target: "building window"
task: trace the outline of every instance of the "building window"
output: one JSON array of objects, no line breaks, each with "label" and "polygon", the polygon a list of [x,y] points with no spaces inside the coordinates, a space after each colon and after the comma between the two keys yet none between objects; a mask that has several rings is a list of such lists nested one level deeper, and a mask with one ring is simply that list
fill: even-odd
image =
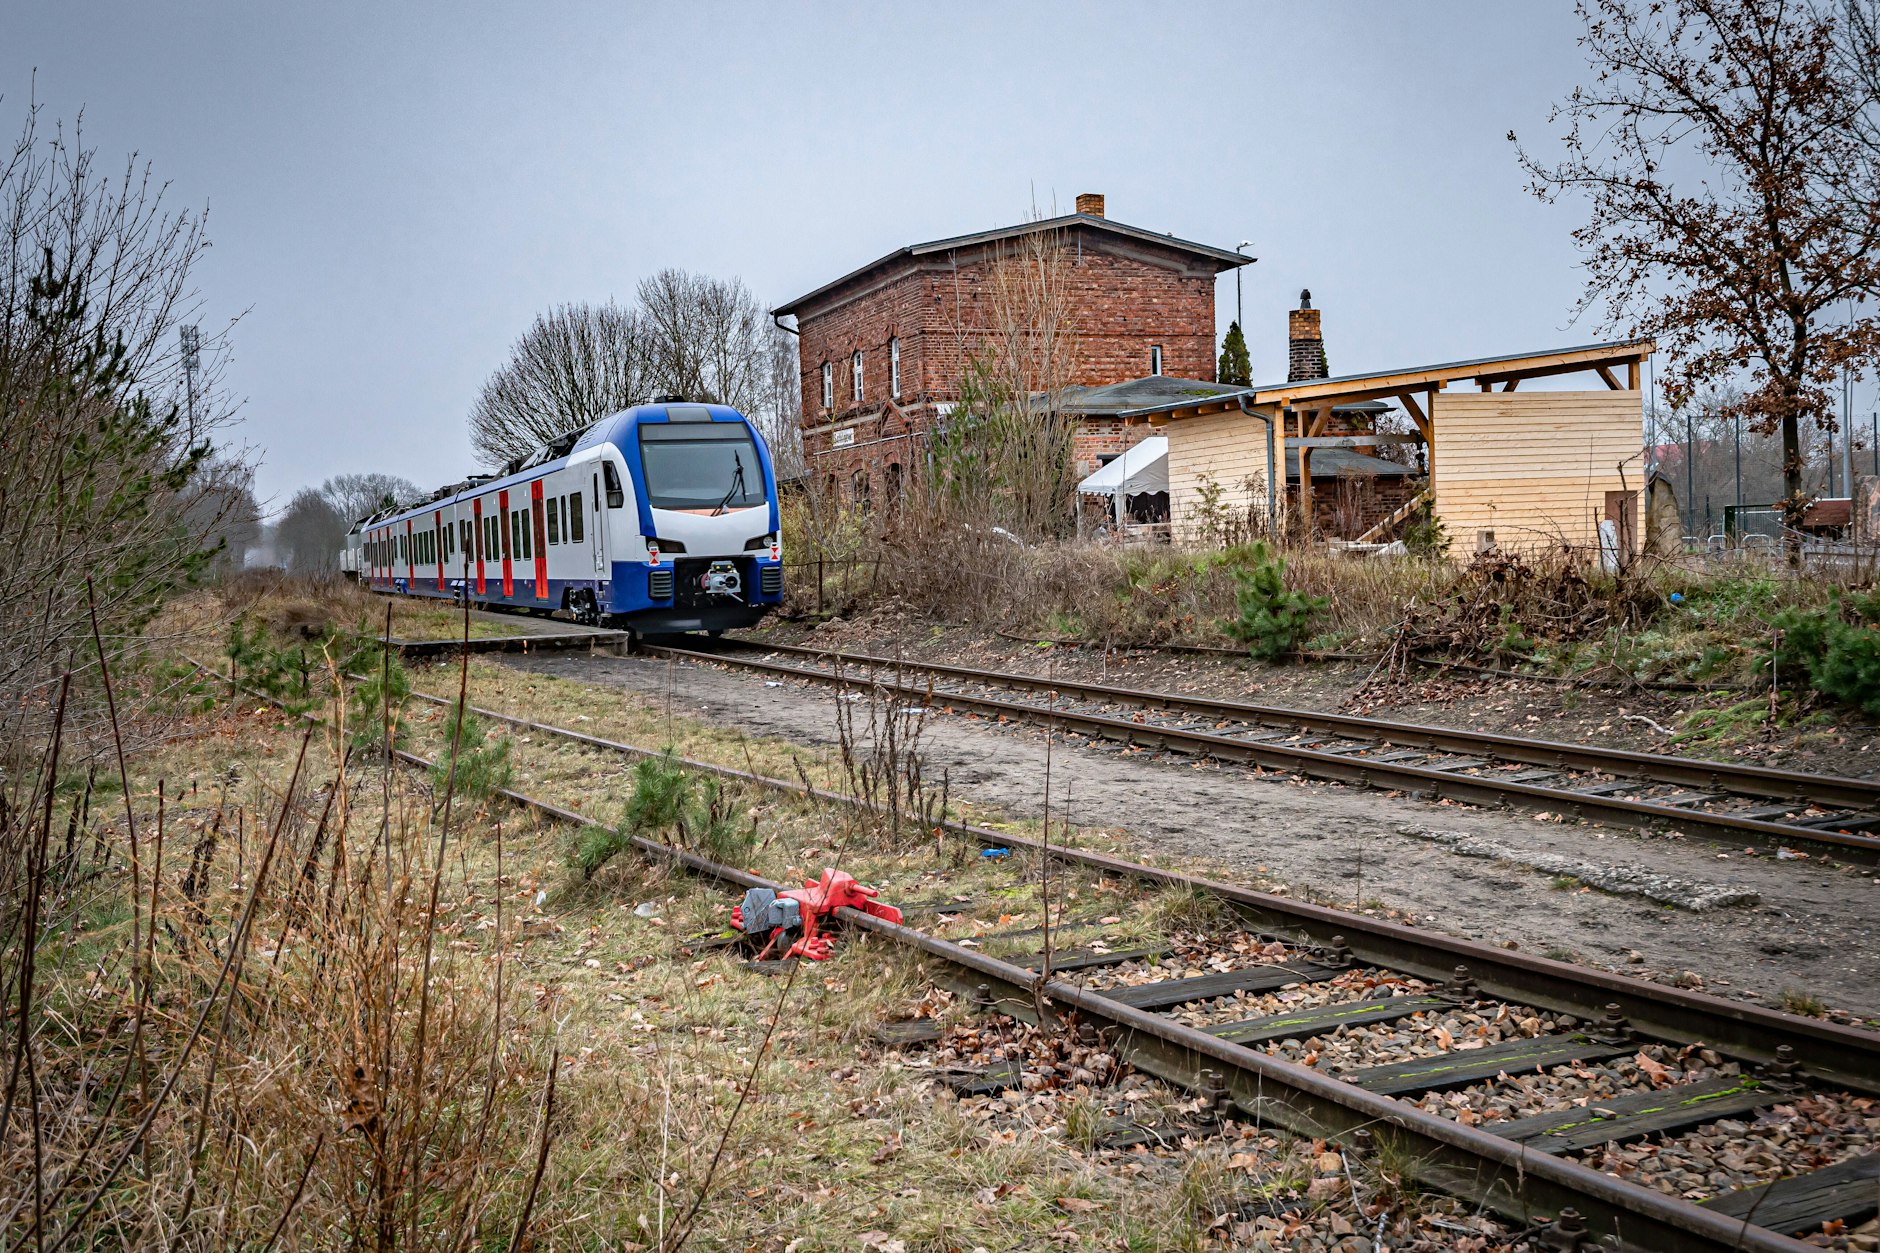
[{"label": "building window", "polygon": [[1161,345],[1152,345],[1150,352],[1150,375],[1160,377],[1163,373],[1163,351]]},{"label": "building window", "polygon": [[863,368],[863,359],[862,352],[858,349],[852,355],[852,401],[858,404],[862,402],[864,389]]},{"label": "building window", "polygon": [[902,393],[899,338],[891,337],[889,344],[890,390],[891,398],[898,401]]},{"label": "building window", "polygon": [[833,408],[833,377],[832,364],[826,361],[821,364],[821,388],[822,406],[825,410]]}]

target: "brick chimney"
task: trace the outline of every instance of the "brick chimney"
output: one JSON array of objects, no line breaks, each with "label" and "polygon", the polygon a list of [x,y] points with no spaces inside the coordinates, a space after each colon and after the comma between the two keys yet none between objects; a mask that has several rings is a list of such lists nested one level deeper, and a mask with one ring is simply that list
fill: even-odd
[{"label": "brick chimney", "polygon": [[1075,209],[1077,213],[1101,218],[1105,216],[1105,196],[1100,193],[1083,193],[1076,196]]},{"label": "brick chimney", "polygon": [[1310,290],[1302,290],[1300,294],[1300,307],[1289,312],[1289,365],[1288,382],[1323,378],[1327,376],[1326,362],[1319,310],[1312,308]]}]

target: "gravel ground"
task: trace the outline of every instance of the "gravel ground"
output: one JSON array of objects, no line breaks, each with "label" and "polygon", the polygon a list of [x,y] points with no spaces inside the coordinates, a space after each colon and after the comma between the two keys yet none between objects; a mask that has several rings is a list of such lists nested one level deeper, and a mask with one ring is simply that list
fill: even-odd
[{"label": "gravel ground", "polygon": [[[1238,880],[1343,903],[1376,903],[1454,933],[1737,996],[1775,1001],[1792,989],[1859,1016],[1880,1016],[1880,940],[1871,923],[1880,902],[1880,879],[1818,863],[1720,855],[1710,844],[1304,781],[1095,742],[1082,746],[1059,737],[1052,760],[1054,813],[1070,809],[1073,822],[1124,828],[1141,848],[1220,870]],[[675,711],[712,723],[821,749],[835,744],[834,692],[824,686],[770,681],[752,673],[637,658],[536,655],[504,659],[517,668],[665,698],[670,684]],[[960,715],[928,719],[923,741],[928,778],[947,777],[953,796],[1033,818],[1041,809],[1046,748],[1043,731]],[[1593,890],[1522,864],[1460,855],[1446,843],[1397,831],[1405,822],[1506,845],[1532,857],[1550,856],[1673,878],[1688,886],[1753,895],[1759,904],[1687,910]]]},{"label": "gravel ground", "polygon": [[1688,742],[1671,747],[1671,734],[1690,713],[1727,707],[1745,698],[1744,692],[1585,689],[1539,680],[1504,680],[1455,671],[1420,670],[1418,680],[1385,692],[1358,692],[1375,667],[1361,660],[1268,665],[1243,657],[1150,650],[1107,652],[1100,648],[1045,648],[992,633],[883,612],[850,623],[837,619],[814,626],[774,620],[743,636],[751,642],[776,641],[1034,673],[1045,673],[1148,690],[1200,693],[1231,699],[1470,728],[1620,748],[1663,751],[1870,778],[1880,769],[1880,728],[1847,711],[1804,726],[1745,735],[1723,743]]}]

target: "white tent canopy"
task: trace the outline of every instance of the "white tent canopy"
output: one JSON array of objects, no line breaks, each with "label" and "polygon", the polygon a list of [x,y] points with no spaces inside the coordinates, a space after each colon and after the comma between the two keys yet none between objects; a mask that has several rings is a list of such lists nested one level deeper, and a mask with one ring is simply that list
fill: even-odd
[{"label": "white tent canopy", "polygon": [[1133,495],[1166,491],[1168,487],[1167,463],[1168,447],[1167,436],[1147,437],[1084,479],[1077,488],[1081,494],[1106,496]]},{"label": "white tent canopy", "polygon": [[1168,491],[1168,437],[1158,435],[1145,438],[1083,480],[1077,489],[1080,494],[1110,497],[1112,502],[1111,515],[1119,524],[1123,519],[1127,496]]}]

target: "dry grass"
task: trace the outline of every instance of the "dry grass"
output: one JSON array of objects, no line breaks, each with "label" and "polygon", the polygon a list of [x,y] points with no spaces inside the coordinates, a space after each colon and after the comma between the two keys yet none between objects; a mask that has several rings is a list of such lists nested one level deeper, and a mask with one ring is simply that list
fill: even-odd
[{"label": "dry grass", "polygon": [[[780,980],[750,972],[733,953],[697,953],[687,941],[721,928],[735,893],[641,859],[619,858],[585,881],[568,864],[578,833],[505,803],[439,796],[422,772],[381,768],[371,744],[343,761],[338,733],[313,735],[278,712],[243,702],[179,719],[175,735],[130,762],[134,842],[108,788],[61,792],[50,833],[61,848],[69,808],[78,860],[53,866],[29,1025],[31,1090],[0,1133],[0,1210],[12,1238],[70,1229],[76,1242],[317,1248],[339,1245],[787,1249],[1222,1248],[1264,1231],[1348,1231],[1361,1220],[1335,1192],[1301,1192],[1325,1146],[1242,1132],[1232,1141],[1130,1153],[1093,1150],[1096,1130],[1114,1117],[1178,1115],[1192,1106],[1182,1095],[1138,1076],[957,1102],[927,1079],[922,1058],[877,1047],[870,1028],[918,1012],[1026,1052],[1056,1045],[1005,1020],[974,1018],[909,951],[852,936],[833,960]],[[757,824],[750,865],[779,878],[837,863],[884,887],[884,900],[958,906],[940,929],[959,938],[1043,921],[1036,858],[979,858],[975,847],[795,796],[755,791],[732,798]],[[473,698],[655,746],[669,740],[724,764],[794,773],[798,749],[712,732],[653,702],[478,664],[467,673]],[[1193,898],[1065,871],[1050,884],[1059,948],[1079,942],[1096,916],[1131,919],[1109,939],[1154,938],[1212,916]],[[625,760],[539,735],[512,737],[516,787],[606,818],[625,802]],[[412,703],[400,723],[407,744],[427,753],[442,749],[443,710]],[[853,790],[866,751],[800,761],[832,788]],[[239,970],[238,994],[214,990],[223,956]],[[450,670],[420,674],[418,687],[449,691]],[[989,948],[1027,951],[1038,939],[1016,935]],[[187,1060],[182,1052],[199,1018],[208,1028]],[[1357,1167],[1366,1195],[1391,1186]],[[549,1073],[556,1074],[552,1116],[541,1118]]]}]

